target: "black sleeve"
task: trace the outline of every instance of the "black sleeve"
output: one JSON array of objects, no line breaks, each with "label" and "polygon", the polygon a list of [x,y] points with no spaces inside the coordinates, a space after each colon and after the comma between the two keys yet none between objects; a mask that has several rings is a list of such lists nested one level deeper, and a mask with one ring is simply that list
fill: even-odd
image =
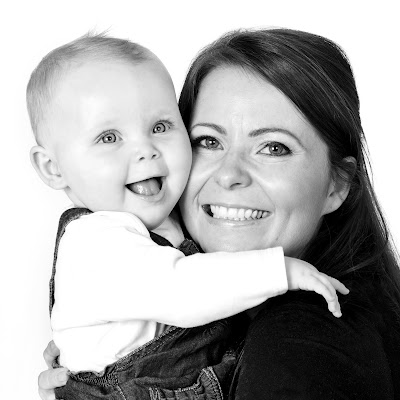
[{"label": "black sleeve", "polygon": [[304,400],[369,399],[394,399],[391,373],[381,338],[371,312],[349,303],[342,307],[343,316],[337,320],[328,310],[326,304],[317,294],[306,292],[289,292],[284,295],[267,301],[250,326],[231,390],[231,398],[237,400],[300,399]]}]

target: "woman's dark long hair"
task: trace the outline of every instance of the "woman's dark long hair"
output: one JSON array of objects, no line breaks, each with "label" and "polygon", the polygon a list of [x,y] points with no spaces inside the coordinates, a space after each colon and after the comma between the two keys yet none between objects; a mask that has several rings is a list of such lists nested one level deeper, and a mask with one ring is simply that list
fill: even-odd
[{"label": "woman's dark long hair", "polygon": [[[303,253],[302,258],[316,266],[319,270],[342,280],[352,290],[357,291],[358,281],[368,293],[383,297],[385,305],[394,311],[395,319],[400,319],[400,272],[395,250],[368,175],[368,161],[366,145],[359,112],[359,100],[351,67],[344,52],[333,42],[323,37],[309,33],[284,29],[265,30],[241,30],[228,33],[201,51],[193,62],[185,80],[179,102],[179,106],[185,125],[189,127],[200,87],[203,80],[210,72],[219,67],[233,66],[253,72],[267,80],[287,96],[317,130],[328,147],[332,173],[338,180],[345,179],[351,182],[349,195],[338,210],[325,216],[318,232]],[[356,164],[345,161],[346,157],[354,157]]]}]

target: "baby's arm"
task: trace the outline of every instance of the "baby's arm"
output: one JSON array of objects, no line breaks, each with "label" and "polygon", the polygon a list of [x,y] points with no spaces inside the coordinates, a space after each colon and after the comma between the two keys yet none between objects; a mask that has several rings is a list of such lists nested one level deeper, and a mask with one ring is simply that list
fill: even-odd
[{"label": "baby's arm", "polygon": [[186,327],[201,325],[235,314],[260,304],[268,298],[287,292],[287,281],[282,248],[232,253],[196,254],[188,257],[173,247],[156,245],[150,238],[149,233],[139,219],[127,213],[111,212],[98,212],[78,218],[68,225],[59,245],[55,280],[55,303],[52,315],[52,327],[56,330],[102,323],[106,321],[119,321],[136,319],[157,321],[165,324]]},{"label": "baby's arm", "polygon": [[[197,254],[187,257],[174,248],[158,246],[149,237],[147,230],[136,217],[123,213],[102,212],[89,215],[70,223],[60,243],[56,279],[56,301],[53,312],[53,329],[95,324],[107,321],[118,321],[135,319],[150,320],[183,327],[192,327],[230,316],[260,304],[268,298],[284,293],[288,288],[283,252],[281,248],[245,252]],[[298,289],[304,280],[296,280],[293,289]],[[63,315],[62,320],[57,320],[57,315]]]}]

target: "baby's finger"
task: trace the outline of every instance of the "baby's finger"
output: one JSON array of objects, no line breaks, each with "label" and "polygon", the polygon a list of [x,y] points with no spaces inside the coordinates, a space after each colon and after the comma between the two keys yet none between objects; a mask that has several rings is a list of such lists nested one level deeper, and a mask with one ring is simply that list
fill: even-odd
[{"label": "baby's finger", "polygon": [[328,279],[321,274],[313,277],[315,279],[310,280],[310,284],[311,290],[313,290],[317,293],[323,296],[328,304],[328,308],[334,316],[339,317],[343,314],[341,314],[340,306],[336,292],[334,288]]},{"label": "baby's finger", "polygon": [[328,307],[329,309],[335,317],[341,317],[342,314],[340,305],[334,284],[332,283],[331,279],[335,279],[327,275],[321,273],[318,277],[324,285],[326,289],[331,295],[330,297],[326,296],[324,296],[326,300],[328,303]]},{"label": "baby's finger", "polygon": [[38,378],[39,391],[41,390],[45,391],[51,389],[49,390],[53,390],[57,387],[64,386],[69,378],[68,374],[68,370],[65,368],[57,368],[55,369],[51,369],[41,372]]},{"label": "baby's finger", "polygon": [[340,305],[340,304],[337,298],[336,299],[336,300],[328,302],[328,308],[332,313],[334,316],[338,318],[342,316]]},{"label": "baby's finger", "polygon": [[330,297],[328,298],[324,296],[327,301],[333,301],[338,298],[337,297],[336,290],[334,286],[329,279],[330,277],[323,273],[318,273],[315,277],[323,286],[330,294]]},{"label": "baby's finger", "polygon": [[338,280],[332,277],[329,277],[328,275],[328,277],[334,288],[342,294],[346,295],[350,292],[348,288],[342,283]]},{"label": "baby's finger", "polygon": [[55,344],[54,341],[50,341],[47,346],[45,350],[44,349],[43,357],[48,367],[48,368],[52,368],[52,365],[54,360],[60,353],[58,348]]}]

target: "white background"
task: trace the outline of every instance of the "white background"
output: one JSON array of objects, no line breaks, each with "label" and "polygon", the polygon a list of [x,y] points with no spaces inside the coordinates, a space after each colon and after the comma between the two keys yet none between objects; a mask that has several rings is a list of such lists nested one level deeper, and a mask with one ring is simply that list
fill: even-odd
[{"label": "white background", "polygon": [[362,118],[370,150],[375,187],[398,247],[400,238],[400,220],[396,207],[398,203],[400,130],[398,120],[400,112],[399,43],[400,35],[395,1],[276,1],[172,1],[116,1],[42,1],[6,2],[13,5],[0,6],[1,61],[0,65],[1,139],[0,161],[1,185],[0,204],[3,217],[1,221],[0,298],[0,395],[2,399],[37,399],[37,374],[45,368],[42,352],[50,338],[48,311],[48,281],[52,264],[52,255],[58,218],[61,212],[69,203],[63,193],[53,191],[40,181],[30,164],[29,149],[34,144],[25,107],[25,88],[31,71],[48,51],[93,29],[100,31],[108,29],[111,35],[130,39],[150,48],[162,59],[170,72],[179,93],[188,65],[199,49],[226,31],[242,27],[285,27],[304,30],[323,35],[339,43],[347,53],[353,66],[360,97]]}]

